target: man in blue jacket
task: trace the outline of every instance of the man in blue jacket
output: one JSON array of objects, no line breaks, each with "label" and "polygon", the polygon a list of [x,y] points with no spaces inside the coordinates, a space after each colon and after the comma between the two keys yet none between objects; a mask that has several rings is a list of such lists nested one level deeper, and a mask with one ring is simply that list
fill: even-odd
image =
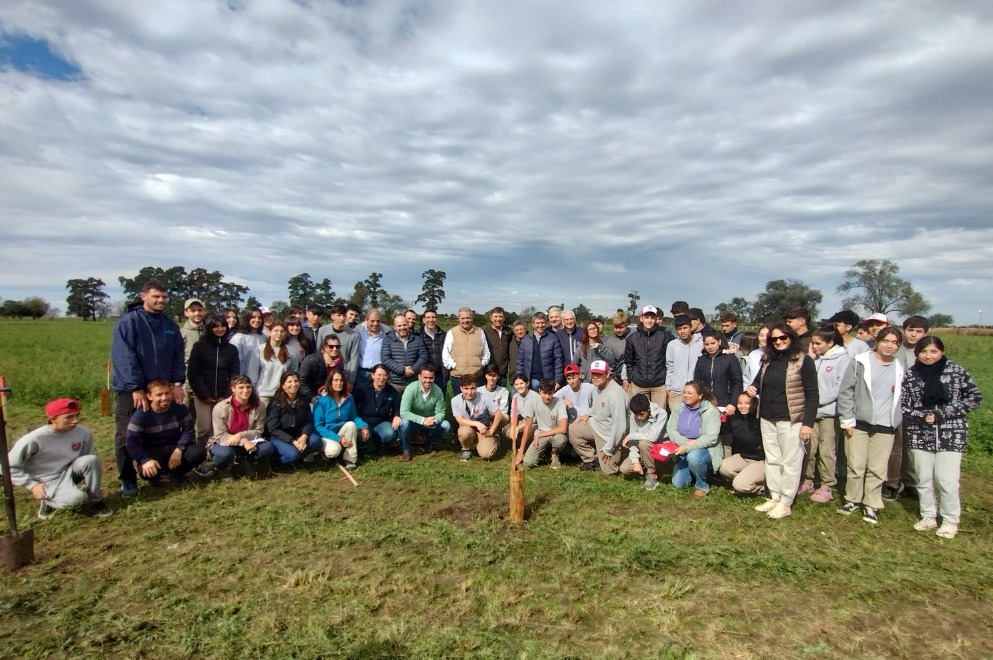
[{"label": "man in blue jacket", "polygon": [[389,372],[389,381],[401,395],[406,386],[416,382],[421,366],[428,363],[428,353],[420,336],[412,332],[409,322],[405,316],[399,315],[394,318],[394,330],[386,334],[381,347],[381,362]]},{"label": "man in blue jacket", "polygon": [[148,410],[149,402],[145,390],[147,384],[158,378],[170,383],[174,402],[182,403],[185,395],[183,388],[186,379],[184,345],[178,324],[163,312],[168,301],[167,286],[159,280],[152,279],[145,284],[141,294],[142,306],[129,311],[119,319],[114,329],[111,358],[113,365],[112,386],[117,395],[115,449],[119,477],[124,498],[138,495],[137,475],[133,461],[126,448],[125,437],[129,421],[135,409]]},{"label": "man in blue jacket", "polygon": [[515,373],[523,373],[530,383],[532,389],[537,390],[538,385],[541,380],[547,378],[555,381],[558,389],[564,384],[564,360],[561,344],[552,329],[548,327],[547,316],[542,312],[537,312],[533,317],[532,322],[533,332],[525,336],[521,342],[515,367]]}]

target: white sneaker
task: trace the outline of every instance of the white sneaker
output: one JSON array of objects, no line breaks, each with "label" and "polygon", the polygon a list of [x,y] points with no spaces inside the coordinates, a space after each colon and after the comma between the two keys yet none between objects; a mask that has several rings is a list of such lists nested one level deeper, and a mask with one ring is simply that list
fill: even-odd
[{"label": "white sneaker", "polygon": [[753,508],[756,512],[767,513],[771,511],[779,504],[779,500],[768,499]]},{"label": "white sneaker", "polygon": [[787,517],[791,515],[791,507],[781,502],[777,502],[776,507],[769,511],[767,515],[771,519],[778,520]]},{"label": "white sneaker", "polygon": [[956,536],[958,529],[958,524],[942,523],[940,527],[936,530],[936,535],[941,538],[952,539]]},{"label": "white sneaker", "polygon": [[936,520],[933,518],[923,518],[913,525],[913,528],[917,531],[928,531],[934,529],[938,526]]}]

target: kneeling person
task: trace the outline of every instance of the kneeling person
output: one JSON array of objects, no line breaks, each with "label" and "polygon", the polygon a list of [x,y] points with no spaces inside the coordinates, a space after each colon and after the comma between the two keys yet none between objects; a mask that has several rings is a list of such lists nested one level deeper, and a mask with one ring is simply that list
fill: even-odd
[{"label": "kneeling person", "polygon": [[[78,507],[87,501],[94,516],[109,517],[113,513],[103,501],[101,487],[101,462],[94,452],[92,434],[89,429],[78,424],[81,409],[77,401],[70,399],[58,399],[47,404],[45,408],[48,424],[21,437],[9,452],[10,473],[13,484],[26,487],[40,503],[38,517],[43,520],[51,517],[57,509]],[[83,483],[85,490],[78,488],[77,483]]]},{"label": "kneeling person", "polygon": [[538,388],[539,398],[527,400],[524,411],[525,425],[532,438],[530,443],[526,443],[527,435],[522,442],[522,450],[527,447],[523,457],[523,465],[528,468],[534,468],[551,451],[551,469],[561,468],[559,453],[567,443],[568,411],[565,401],[554,396],[556,389],[556,382],[547,378],[540,381]]},{"label": "kneeling person", "polygon": [[482,459],[491,459],[498,453],[500,442],[498,429],[504,420],[504,413],[493,399],[485,398],[478,393],[475,376],[463,375],[459,379],[461,393],[452,398],[452,411],[458,426],[456,434],[462,448],[461,461],[471,460],[473,446]]},{"label": "kneeling person", "polygon": [[401,398],[400,416],[406,423],[401,425],[399,432],[402,449],[402,461],[407,462],[411,460],[410,440],[413,434],[426,434],[425,453],[432,453],[438,444],[451,427],[450,423],[445,420],[446,407],[445,396],[435,382],[435,369],[433,365],[423,365],[418,374],[418,385],[406,387]]},{"label": "kneeling person", "polygon": [[150,403],[148,410],[137,408],[131,416],[126,430],[125,441],[127,452],[139,465],[139,474],[148,482],[157,483],[162,475],[168,475],[175,486],[185,482],[187,473],[203,463],[206,457],[206,450],[195,443],[194,420],[187,407],[174,401],[171,383],[163,379],[156,379],[149,383],[144,393]]},{"label": "kneeling person", "polygon": [[658,479],[654,459],[650,453],[651,446],[662,438],[668,416],[664,409],[660,405],[650,401],[648,394],[641,392],[634,395],[629,402],[628,432],[621,444],[628,449],[631,471],[637,474],[647,472],[644,488],[648,490],[656,490]]},{"label": "kneeling person", "polygon": [[276,447],[263,437],[266,418],[266,407],[247,376],[239,375],[231,379],[232,396],[223,399],[212,409],[212,421],[214,432],[209,441],[209,450],[222,481],[232,481],[231,466],[236,457],[244,460],[245,475],[254,480],[260,473],[264,476],[269,473],[271,460],[276,454]]}]

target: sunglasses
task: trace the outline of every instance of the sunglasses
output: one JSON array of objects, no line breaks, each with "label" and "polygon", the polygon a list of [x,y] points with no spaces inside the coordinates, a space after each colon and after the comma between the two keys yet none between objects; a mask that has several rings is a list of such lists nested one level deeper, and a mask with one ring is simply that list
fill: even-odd
[{"label": "sunglasses", "polygon": [[789,337],[785,335],[780,335],[778,336],[770,336],[768,341],[775,343],[788,341]]},{"label": "sunglasses", "polygon": [[327,347],[325,348],[332,349],[339,349],[340,351],[340,345],[336,344],[333,345],[329,344],[325,346]]}]

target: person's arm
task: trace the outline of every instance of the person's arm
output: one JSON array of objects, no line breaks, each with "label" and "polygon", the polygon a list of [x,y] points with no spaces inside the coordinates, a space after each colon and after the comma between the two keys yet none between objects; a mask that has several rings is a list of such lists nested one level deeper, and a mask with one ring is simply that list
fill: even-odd
[{"label": "person's arm", "polygon": [[730,360],[728,360],[729,365],[728,372],[728,376],[731,380],[730,405],[735,406],[738,398],[743,390],[743,377],[740,363],[736,356],[732,355]]},{"label": "person's arm", "polygon": [[484,367],[490,363],[491,357],[491,353],[489,345],[481,328],[480,331],[481,335],[483,335],[481,343],[481,363]]},{"label": "person's arm", "polygon": [[435,413],[433,416],[435,424],[437,424],[445,420],[447,408],[445,398],[440,389],[437,385],[434,385],[432,389],[434,399]]},{"label": "person's arm", "polygon": [[556,337],[555,340],[552,344],[552,355],[554,379],[560,388],[565,383],[564,374],[565,359],[561,344]]},{"label": "person's arm", "polygon": [[955,418],[964,418],[967,414],[981,405],[982,401],[982,394],[973,379],[965,369],[956,364],[958,374],[953,373],[950,390],[951,398],[950,402],[935,409],[938,422]]},{"label": "person's arm", "polygon": [[803,386],[805,399],[803,421],[802,425],[811,431],[816,419],[816,415],[819,403],[817,375],[813,360],[808,356],[803,356],[800,374]]},{"label": "person's arm", "polygon": [[856,420],[855,417],[855,393],[857,382],[859,369],[857,360],[852,360],[842,380],[839,390],[837,408],[841,428],[846,430],[854,428]]},{"label": "person's arm", "polygon": [[129,421],[125,435],[125,443],[128,455],[140,465],[148,462],[150,458],[145,451],[142,441],[142,436],[144,429],[144,411],[140,409],[136,409]]},{"label": "person's arm", "polygon": [[[671,341],[666,344],[666,381],[665,385],[667,390],[673,391],[676,386],[675,361],[676,357],[675,354],[677,346],[677,341]],[[629,354],[631,347],[631,342],[629,338],[628,343],[628,352],[625,354]],[[679,391],[682,391],[683,385],[679,385]]]},{"label": "person's arm", "polygon": [[721,425],[719,409],[715,406],[711,406],[701,413],[701,435],[696,440],[697,447],[708,448],[714,446],[720,443],[720,433]]},{"label": "person's arm", "polygon": [[41,449],[40,443],[35,438],[35,431],[20,438],[10,450],[8,455],[9,459],[11,481],[14,485],[28,488],[34,495],[36,486],[42,486],[41,497],[35,495],[36,499],[44,499],[45,495],[43,484],[31,475],[29,466],[32,459]]},{"label": "person's arm", "polygon": [[617,447],[619,447],[622,439],[627,433],[626,423],[627,421],[627,414],[626,399],[621,389],[621,396],[611,396],[609,403],[611,410],[611,418],[612,422],[611,431],[611,437],[606,439],[602,452],[608,456],[612,456]]},{"label": "person's arm", "polygon": [[423,366],[427,365],[429,357],[427,349],[421,337],[412,333],[409,342],[414,343],[414,361],[411,367],[414,377],[418,374]]},{"label": "person's arm", "polygon": [[667,433],[670,440],[681,447],[685,447],[688,441],[688,439],[679,432],[678,428],[679,414],[681,411],[683,406],[679,405],[668,418],[667,425]]},{"label": "person's arm", "polygon": [[327,420],[328,413],[330,408],[334,403],[329,396],[323,395],[318,397],[317,402],[314,406],[313,412],[314,416],[314,426],[315,430],[322,438],[338,442],[340,441],[340,435],[334,430],[333,430]]},{"label": "person's arm", "polygon": [[213,434],[211,437],[211,444],[218,444],[224,446],[237,446],[241,443],[242,434],[231,434],[228,429],[230,410],[231,404],[229,398],[227,402],[223,400],[212,409],[212,418]]},{"label": "person's arm", "polygon": [[392,350],[394,343],[390,338],[384,337],[381,345],[380,354],[380,361],[384,364],[391,375],[395,375],[401,377],[405,377],[405,366],[398,360],[394,358]]},{"label": "person's arm", "polygon": [[420,396],[419,390],[421,389],[419,384],[413,384],[405,389],[401,398],[400,409],[400,414],[401,418],[419,424],[423,424],[425,418],[421,415],[416,413],[413,409],[414,396]]},{"label": "person's arm", "polygon": [[519,373],[529,374],[529,371],[525,371],[525,355],[527,351],[526,342],[528,341],[529,335],[524,335],[526,336],[522,339],[518,348],[516,362],[514,366],[514,374]]},{"label": "person's arm", "polygon": [[190,358],[187,364],[187,381],[198,400],[205,401],[211,396],[205,385],[203,378],[203,357],[199,342],[196,342],[191,349]]},{"label": "person's arm", "polygon": [[442,351],[442,362],[444,367],[450,370],[455,368],[457,364],[451,353],[453,342],[453,338],[452,331],[448,331],[445,335]]},{"label": "person's arm", "polygon": [[[186,380],[186,363],[185,344],[183,336],[177,324],[170,319],[171,324],[175,326],[176,333],[173,337],[172,345],[170,377],[170,383],[176,383],[185,384]],[[178,403],[182,401],[182,397],[176,402]]]}]

